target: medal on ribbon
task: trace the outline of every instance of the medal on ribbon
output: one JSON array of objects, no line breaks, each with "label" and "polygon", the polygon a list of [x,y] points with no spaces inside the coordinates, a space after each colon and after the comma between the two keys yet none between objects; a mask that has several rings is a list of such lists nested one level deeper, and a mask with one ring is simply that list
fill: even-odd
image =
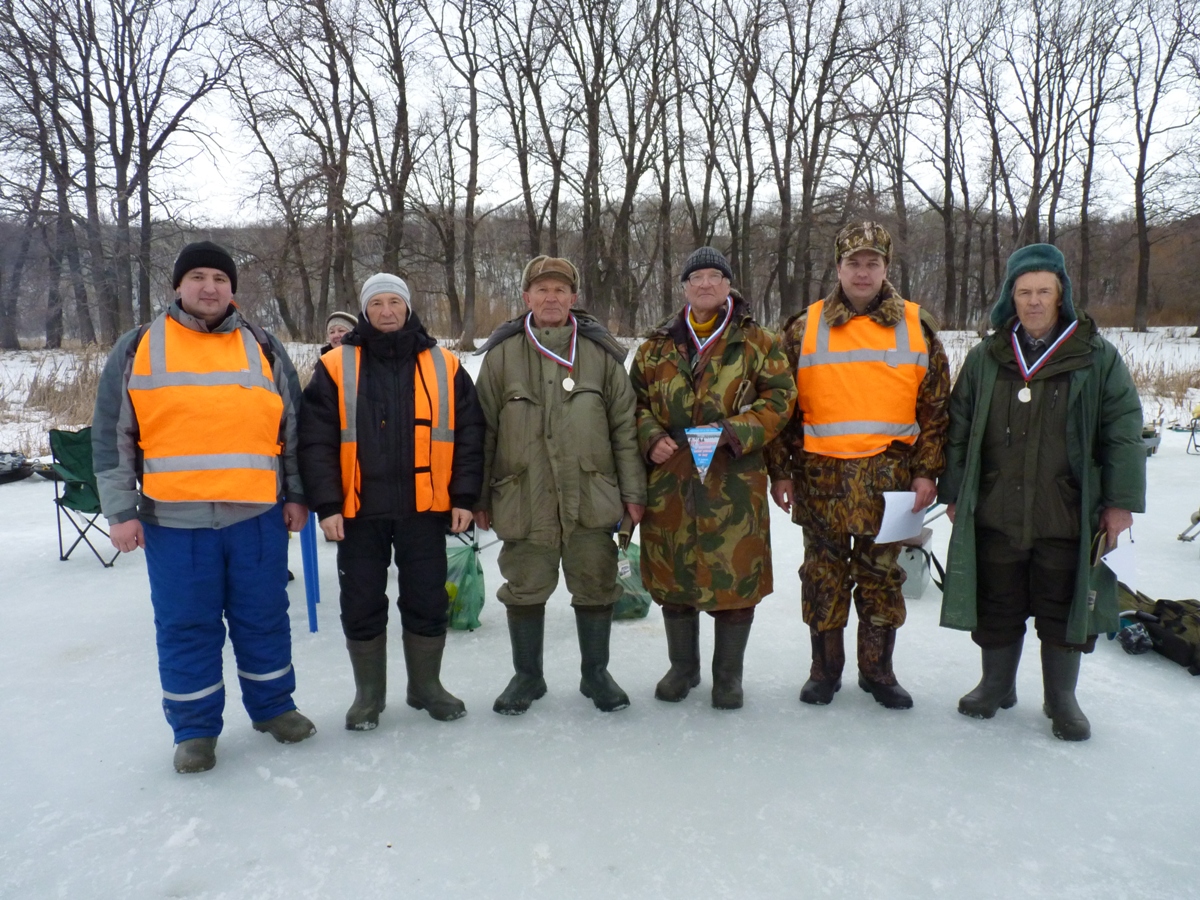
[{"label": "medal on ribbon", "polygon": [[1013,327],[1010,338],[1017,364],[1025,384],[1023,388],[1018,391],[1017,398],[1021,403],[1029,403],[1032,398],[1030,383],[1033,376],[1049,359],[1062,344],[1076,329],[1078,322],[1074,320],[1031,366],[1027,365],[1017,335],[1017,331],[1020,326],[1019,320]]},{"label": "medal on ribbon", "polygon": [[727,296],[725,308],[725,316],[722,322],[705,341],[701,342],[692,325],[692,308],[690,303],[687,307],[685,319],[689,333],[699,356],[719,338],[728,325],[732,315],[733,302]]},{"label": "medal on ribbon", "polygon": [[568,373],[561,382],[563,387],[568,393],[574,389],[575,383],[572,377],[577,348],[578,326],[577,320],[573,315],[569,314],[572,330],[569,346],[569,357],[565,358],[546,348],[535,335],[533,327],[533,313],[529,312],[525,318],[524,326],[527,336],[541,355],[552,360],[567,369]]}]

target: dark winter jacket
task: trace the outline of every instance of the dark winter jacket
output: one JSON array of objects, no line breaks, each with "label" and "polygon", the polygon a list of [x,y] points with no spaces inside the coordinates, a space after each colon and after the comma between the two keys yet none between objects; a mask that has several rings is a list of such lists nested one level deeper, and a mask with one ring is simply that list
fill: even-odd
[{"label": "dark winter jacket", "polygon": [[[1087,315],[1077,312],[1080,347],[1088,364],[1063,370],[1069,379],[1063,384],[1048,365],[1032,379],[1030,408],[1055,403],[1053,392],[1059,387],[1058,403],[1066,403],[1066,452],[1070,478],[1062,489],[1078,490],[1079,540],[1076,586],[1068,621],[1066,641],[1081,644],[1093,635],[1118,629],[1116,582],[1106,567],[1091,567],[1091,539],[1098,529],[1101,510],[1108,507],[1144,512],[1146,454],[1141,436],[1142,411],[1134,383],[1115,347],[1099,335]],[[958,505],[948,553],[941,620],[943,626],[972,631],[977,625],[976,531],[978,511],[993,490],[1029,492],[1023,483],[981,485],[985,477],[983,447],[994,403],[1003,402],[1014,386],[1001,381],[1003,350],[1012,353],[1009,334],[1015,321],[1010,298],[1004,326],[970,350],[952,391],[946,468],[939,482],[939,501]]]},{"label": "dark winter jacket", "polygon": [[[413,459],[415,359],[419,353],[437,343],[426,331],[415,312],[410,312],[403,329],[382,334],[363,317],[353,331],[344,336],[343,344],[362,347],[357,404],[357,440],[362,482],[359,518],[403,518],[416,514]],[[304,392],[305,404],[300,418],[299,439],[300,464],[310,505],[322,518],[341,512],[344,501],[340,468],[340,428],[337,386],[323,364],[319,361]],[[484,421],[473,382],[464,367],[460,366],[454,379],[455,411],[454,463],[449,487],[453,507],[471,509],[478,499],[482,485]]]}]

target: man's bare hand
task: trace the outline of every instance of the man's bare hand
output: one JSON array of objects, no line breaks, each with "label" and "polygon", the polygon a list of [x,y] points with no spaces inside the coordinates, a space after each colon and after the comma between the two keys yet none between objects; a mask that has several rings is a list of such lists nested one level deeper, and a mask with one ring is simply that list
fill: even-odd
[{"label": "man's bare hand", "polygon": [[474,511],[473,517],[477,528],[486,531],[490,530],[491,524],[490,513],[485,510]]},{"label": "man's bare hand", "polygon": [[936,485],[932,479],[921,477],[917,477],[912,480],[910,489],[916,493],[914,505],[912,509],[914,513],[920,512],[930,506],[935,502],[937,494]]},{"label": "man's bare hand", "polygon": [[645,508],[643,504],[624,503],[624,507],[630,519],[635,526],[639,524],[643,517]]},{"label": "man's bare hand", "polygon": [[459,508],[453,508],[451,512],[451,529],[452,533],[457,534],[464,532],[470,525],[472,521],[472,514],[470,510]]},{"label": "man's bare hand", "polygon": [[135,518],[121,523],[111,525],[109,531],[110,540],[114,548],[122,552],[131,552],[136,549],[145,547],[144,532],[142,524],[139,519]]},{"label": "man's bare hand", "polygon": [[342,514],[333,514],[321,520],[319,525],[327,541],[338,542],[343,540],[345,536],[344,529],[344,520]]},{"label": "man's bare hand", "polygon": [[776,505],[784,511],[790,513],[792,509],[794,498],[794,485],[792,480],[788,479],[780,479],[771,483],[770,492],[771,496]]},{"label": "man's bare hand", "polygon": [[283,514],[286,527],[291,532],[298,532],[302,530],[307,523],[309,516],[309,511],[306,505],[293,502],[286,502],[284,505]]},{"label": "man's bare hand", "polygon": [[1106,534],[1106,545],[1105,552],[1115,548],[1120,534],[1130,528],[1133,524],[1132,513],[1127,510],[1111,507],[1107,507],[1102,510],[1100,517],[1100,527]]},{"label": "man's bare hand", "polygon": [[664,463],[674,455],[679,449],[678,445],[671,437],[667,436],[659,439],[652,447],[649,456],[651,462],[656,465],[660,465]]}]

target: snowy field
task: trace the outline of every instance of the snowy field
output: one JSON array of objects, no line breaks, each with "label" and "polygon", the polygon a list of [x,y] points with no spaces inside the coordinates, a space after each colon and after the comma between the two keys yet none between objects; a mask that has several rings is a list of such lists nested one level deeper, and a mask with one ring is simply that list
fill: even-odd
[{"label": "snowy field", "polygon": [[[1194,828],[1200,801],[1195,742],[1200,730],[1200,679],[1155,654],[1132,657],[1105,639],[1084,662],[1078,694],[1094,732],[1086,744],[1057,742],[1041,712],[1037,642],[1030,635],[1018,681],[1020,704],[987,722],[960,716],[955,703],[978,679],[979,655],[967,634],[939,628],[937,588],[909,603],[909,618],[897,641],[896,670],[917,703],[910,713],[884,710],[854,684],[852,640],[845,687],[829,708],[807,707],[796,700],[809,663],[809,641],[799,613],[800,531],[773,510],[776,592],[760,606],[747,650],[744,710],[722,713],[709,707],[710,676],[680,705],[657,702],[652,689],[668,665],[660,615],[614,626],[611,671],[633,700],[629,710],[603,715],[578,693],[578,653],[569,598],[561,586],[548,606],[545,667],[550,691],[525,717],[498,717],[489,707],[512,673],[494,546],[482,552],[489,596],[479,631],[449,634],[443,680],[469,707],[465,719],[441,724],[404,705],[398,622],[392,624],[391,702],[376,732],[350,733],[341,724],[354,690],[337,616],[334,547],[320,543],[320,631],[308,632],[302,579],[290,587],[298,703],[320,732],[302,745],[284,746],[252,730],[238,699],[232,656],[227,647],[227,719],[214,771],[193,777],[174,774],[170,731],[162,717],[144,555],[126,555],[106,571],[85,550],[58,561],[52,484],[35,478],[0,487],[0,895],[5,898],[883,898],[1200,898],[1200,863]],[[1200,457],[1185,454],[1186,435],[1167,432],[1160,453],[1149,460],[1149,511],[1134,522],[1140,588],[1154,597],[1191,598],[1200,593],[1200,545],[1174,539],[1200,504]],[[943,558],[950,524],[936,520],[934,550]],[[712,624],[704,617],[701,655],[711,657]],[[1200,341],[1183,341],[1179,352],[1200,355]],[[292,570],[301,572],[299,541],[292,541]],[[0,357],[0,384],[14,375]]]}]

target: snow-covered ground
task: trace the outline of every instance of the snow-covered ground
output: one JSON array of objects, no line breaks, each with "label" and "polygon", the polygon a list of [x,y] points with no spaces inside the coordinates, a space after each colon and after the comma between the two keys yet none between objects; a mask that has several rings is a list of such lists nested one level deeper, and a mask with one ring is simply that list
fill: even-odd
[{"label": "snow-covered ground", "polygon": [[[170,731],[162,717],[144,555],[123,555],[110,571],[80,550],[65,564],[57,559],[52,484],[34,478],[0,489],[0,898],[758,898],[1195,898],[1200,896],[1200,863],[1194,827],[1200,796],[1195,757],[1200,724],[1200,679],[1155,654],[1132,657],[1107,640],[1084,663],[1078,696],[1094,727],[1089,743],[1055,741],[1041,711],[1036,639],[1030,636],[1018,683],[1021,703],[987,722],[958,715],[956,700],[978,681],[978,652],[966,634],[939,628],[937,588],[912,601],[896,650],[896,670],[917,701],[912,712],[885,711],[854,685],[852,649],[846,685],[830,707],[814,709],[796,700],[809,664],[809,643],[799,612],[800,531],[773,510],[776,592],[760,606],[747,651],[744,710],[720,713],[709,706],[710,677],[680,705],[656,702],[652,687],[668,666],[660,614],[614,626],[611,671],[634,701],[627,711],[603,715],[578,693],[578,653],[569,598],[561,585],[548,607],[545,668],[551,691],[522,718],[500,717],[489,708],[512,672],[503,610],[492,594],[500,582],[494,546],[482,552],[489,596],[479,631],[449,634],[443,681],[468,704],[465,719],[443,724],[405,706],[397,622],[393,622],[391,702],[376,732],[349,733],[341,725],[354,689],[338,621],[334,547],[320,542],[320,631],[308,633],[302,579],[291,586],[297,701],[320,731],[303,745],[283,746],[249,728],[233,677],[216,770],[195,777],[174,774]],[[1200,544],[1175,541],[1200,503],[1200,457],[1185,454],[1186,435],[1166,432],[1160,453],[1149,460],[1150,508],[1133,526],[1142,590],[1155,597],[1197,596]],[[936,520],[934,549],[943,560],[949,525]],[[711,655],[711,624],[704,618],[701,654]],[[302,573],[298,540],[292,542],[292,569]]]}]

